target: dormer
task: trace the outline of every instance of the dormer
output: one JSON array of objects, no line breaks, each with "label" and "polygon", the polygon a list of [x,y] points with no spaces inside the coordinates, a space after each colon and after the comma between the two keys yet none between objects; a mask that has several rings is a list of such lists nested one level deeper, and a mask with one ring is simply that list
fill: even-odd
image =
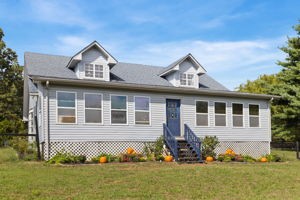
[{"label": "dormer", "polygon": [[199,75],[205,73],[206,73],[206,71],[201,65],[192,55],[193,54],[188,54],[171,64],[162,71],[159,75],[169,81],[173,86],[178,87],[180,87],[199,88]]},{"label": "dormer", "polygon": [[72,57],[67,66],[68,68],[73,69],[79,79],[88,79],[95,80],[110,81],[110,68],[114,66],[117,62],[117,60],[112,56],[96,41],[94,41],[86,47]]}]

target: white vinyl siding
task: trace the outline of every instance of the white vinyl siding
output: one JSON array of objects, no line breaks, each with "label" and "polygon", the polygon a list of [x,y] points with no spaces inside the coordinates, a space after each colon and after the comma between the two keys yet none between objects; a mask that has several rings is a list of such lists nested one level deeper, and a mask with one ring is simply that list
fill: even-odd
[{"label": "white vinyl siding", "polygon": [[[211,136],[217,136],[220,141],[271,141],[270,128],[270,110],[268,100],[262,100],[222,97],[199,95],[191,95],[164,93],[160,93],[140,91],[133,91],[101,88],[101,92],[103,100],[103,116],[102,121],[103,125],[86,124],[84,114],[85,110],[84,93],[98,93],[100,88],[65,86],[53,85],[49,89],[49,119],[50,141],[150,141],[154,141],[163,134],[163,128],[162,124],[166,122],[166,99],[181,99],[181,127],[186,123],[198,137]],[[68,91],[77,93],[77,124],[72,125],[60,124],[56,124],[56,91]],[[226,120],[231,126],[221,127],[214,127],[214,102],[224,102],[229,105],[236,102],[244,104],[244,127],[240,128],[232,127],[232,109],[230,105],[227,108]],[[118,124],[120,125],[111,124],[110,96],[113,95],[127,96],[127,124]],[[135,112],[134,97],[139,96],[149,97],[151,101],[150,108],[151,125],[139,125],[135,124]],[[208,101],[208,126],[196,126],[195,113],[196,111],[195,100]],[[252,104],[259,105],[260,126],[255,128],[250,128],[249,121],[249,111],[248,104]],[[43,121],[44,127],[47,127],[47,98],[43,98],[43,116],[45,116]],[[183,127],[181,132],[183,135]],[[47,134],[43,137],[47,138]]]},{"label": "white vinyl siding", "polygon": [[244,125],[244,119],[243,104],[237,103],[232,103],[232,123],[233,127],[243,127]]},{"label": "white vinyl siding", "polygon": [[56,95],[57,103],[57,123],[62,124],[75,124],[76,122],[76,93],[74,92],[57,91]]},{"label": "white vinyl siding", "polygon": [[208,126],[208,101],[196,101],[196,126]]},{"label": "white vinyl siding", "polygon": [[215,117],[215,126],[226,126],[227,122],[226,117],[227,119],[226,112],[226,103],[224,102],[216,102],[214,103]]},{"label": "white vinyl siding", "polygon": [[127,96],[119,95],[111,95],[111,111],[110,109],[111,115],[111,124],[128,124],[127,115],[128,111],[127,110]]},{"label": "white vinyl siding", "polygon": [[249,104],[249,126],[252,127],[259,127],[260,125],[260,115],[259,117],[260,113],[259,115],[260,108],[259,110],[259,105],[251,104]]},{"label": "white vinyl siding", "polygon": [[100,124],[102,124],[102,102],[102,94],[92,93],[86,93],[84,94],[85,108],[85,123]]},{"label": "white vinyl siding", "polygon": [[134,97],[135,107],[135,124],[148,125],[150,125],[151,118],[150,117],[150,97],[146,97],[136,96]]}]

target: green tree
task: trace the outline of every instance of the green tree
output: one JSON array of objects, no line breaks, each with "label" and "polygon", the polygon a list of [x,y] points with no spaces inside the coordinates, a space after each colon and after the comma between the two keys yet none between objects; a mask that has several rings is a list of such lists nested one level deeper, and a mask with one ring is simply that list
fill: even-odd
[{"label": "green tree", "polygon": [[260,77],[253,81],[247,80],[247,84],[241,84],[235,89],[241,92],[255,93],[258,94],[271,94],[272,88],[279,83],[279,79],[278,79],[276,74],[268,75],[264,75],[266,74],[259,76]]},{"label": "green tree", "polygon": [[284,61],[279,61],[278,64],[284,68],[278,73],[279,84],[274,86],[272,90],[272,94],[279,95],[282,97],[274,102],[277,106],[277,110],[273,117],[275,126],[276,126],[274,131],[278,134],[290,135],[289,140],[300,140],[300,24],[293,27],[297,34],[295,37],[289,37],[287,42],[287,46],[280,48],[287,55]]},{"label": "green tree", "polygon": [[245,92],[267,94],[278,95],[282,97],[279,99],[275,99],[272,103],[272,136],[273,140],[280,140],[291,141],[300,140],[300,61],[300,37],[299,39],[300,31],[300,24],[293,26],[297,33],[297,36],[288,38],[287,46],[280,48],[283,52],[285,52],[287,55],[284,61],[279,61],[277,64],[283,67],[281,71],[277,74],[273,75],[262,75],[257,79],[253,81],[249,81],[245,84],[241,84],[237,89],[238,91]]},{"label": "green tree", "polygon": [[25,125],[22,120],[22,109],[23,87],[23,81],[22,72],[23,68],[18,64],[17,57],[16,53],[12,49],[8,48],[3,40],[4,34],[0,27],[0,133],[21,133],[25,132]]}]

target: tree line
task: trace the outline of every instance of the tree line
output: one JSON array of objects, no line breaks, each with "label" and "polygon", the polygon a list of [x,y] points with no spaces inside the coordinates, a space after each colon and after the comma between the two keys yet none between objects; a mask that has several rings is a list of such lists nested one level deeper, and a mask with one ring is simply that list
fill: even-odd
[{"label": "tree line", "polygon": [[272,141],[300,141],[300,36],[300,24],[298,24],[293,27],[296,32],[296,36],[287,38],[286,46],[280,48],[286,55],[285,61],[278,61],[277,64],[282,67],[281,71],[276,74],[268,75],[262,75],[254,81],[248,81],[244,84],[238,86],[237,90],[241,92],[257,93],[264,94],[277,95],[281,97],[281,98],[273,100],[271,109],[272,115]]}]

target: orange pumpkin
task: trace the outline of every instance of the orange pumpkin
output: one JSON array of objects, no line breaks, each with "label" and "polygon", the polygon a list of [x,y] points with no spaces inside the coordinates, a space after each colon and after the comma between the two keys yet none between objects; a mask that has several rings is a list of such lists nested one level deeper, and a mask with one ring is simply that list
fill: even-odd
[{"label": "orange pumpkin", "polygon": [[129,147],[127,150],[127,154],[133,154],[135,152],[133,148]]},{"label": "orange pumpkin", "polygon": [[213,162],[214,160],[214,158],[210,156],[208,156],[207,158],[206,156],[206,161],[209,162]]},{"label": "orange pumpkin", "polygon": [[164,159],[166,162],[172,162],[173,160],[173,156],[165,156]]},{"label": "orange pumpkin", "polygon": [[102,156],[101,158],[100,156],[99,162],[102,163],[106,163],[107,161],[107,157],[106,156]]},{"label": "orange pumpkin", "polygon": [[266,157],[263,157],[259,160],[262,162],[268,162],[268,161]]},{"label": "orange pumpkin", "polygon": [[225,154],[235,154],[235,152],[233,150],[229,148],[229,149],[226,150]]}]

